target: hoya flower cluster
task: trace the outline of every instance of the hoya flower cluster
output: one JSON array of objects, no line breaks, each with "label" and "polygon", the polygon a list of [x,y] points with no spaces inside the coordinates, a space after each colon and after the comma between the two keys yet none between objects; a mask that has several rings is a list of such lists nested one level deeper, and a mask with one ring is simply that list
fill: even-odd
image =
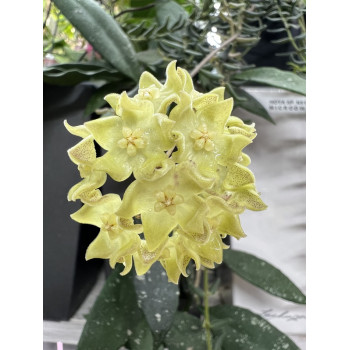
[{"label": "hoya flower cluster", "polygon": [[[170,281],[177,284],[181,274],[187,277],[186,268],[192,258],[198,270],[202,266],[210,268],[222,262],[223,249],[228,248],[221,240],[228,235],[239,239],[245,236],[240,224],[239,216],[245,209],[262,211],[266,207],[256,190],[254,174],[247,168],[251,159],[241,151],[256,137],[254,125],[246,125],[239,118],[230,116],[233,106],[233,99],[224,99],[224,88],[220,87],[202,95],[194,89],[192,79],[187,71],[176,67],[176,61],[168,64],[164,86],[149,72],[144,72],[140,78],[138,94],[131,99],[126,93],[106,95],[105,99],[114,111],[115,115],[96,119],[77,126],[65,125],[69,132],[83,139],[68,151],[69,157],[78,167],[82,180],[71,188],[68,194],[68,200],[80,200],[84,205],[70,217],[79,222],[100,227],[100,233],[87,249],[86,259],[99,258],[108,259],[112,268],[118,263],[124,264],[123,276],[129,272],[133,264],[138,275],[145,274],[155,261],[159,261],[166,271]],[[122,201],[118,194],[102,194],[99,188],[104,185],[108,176],[119,183],[133,175],[135,179],[126,190]],[[95,142],[106,152],[100,157],[96,157]]]}]

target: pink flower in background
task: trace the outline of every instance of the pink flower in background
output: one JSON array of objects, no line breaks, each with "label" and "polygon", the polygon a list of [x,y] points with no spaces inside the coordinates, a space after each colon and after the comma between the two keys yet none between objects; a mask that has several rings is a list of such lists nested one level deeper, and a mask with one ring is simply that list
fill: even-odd
[{"label": "pink flower in background", "polygon": [[92,52],[93,50],[93,48],[91,44],[87,43],[86,50],[86,51],[88,54]]},{"label": "pink flower in background", "polygon": [[94,58],[100,59],[101,57],[101,55],[95,50],[94,49],[92,45],[88,43],[87,44],[86,46],[87,58],[90,60]]}]

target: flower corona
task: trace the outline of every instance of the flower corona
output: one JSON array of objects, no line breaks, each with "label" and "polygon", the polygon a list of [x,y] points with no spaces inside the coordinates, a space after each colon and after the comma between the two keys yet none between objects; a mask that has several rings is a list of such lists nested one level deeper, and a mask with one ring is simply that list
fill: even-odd
[{"label": "flower corona", "polygon": [[[86,259],[99,258],[108,259],[113,269],[118,262],[124,265],[123,275],[129,272],[134,264],[137,275],[143,275],[157,260],[161,263],[171,282],[177,283],[181,274],[187,276],[186,268],[192,259],[198,270],[202,265],[211,268],[222,262],[223,250],[229,247],[222,242],[227,235],[240,239],[245,236],[238,216],[245,210],[262,210],[267,208],[256,189],[254,174],[247,168],[251,159],[242,151],[256,136],[254,124],[247,125],[239,118],[232,116],[233,98],[224,99],[224,87],[219,87],[205,94],[195,91],[191,77],[187,71],[176,66],[176,60],[167,66],[165,84],[160,83],[150,72],[144,72],[140,77],[138,94],[130,98],[126,93],[106,95],[105,99],[110,105],[114,115],[101,117],[78,126],[71,126],[65,121],[65,126],[70,133],[81,138],[80,142],[68,150],[69,157],[78,167],[82,180],[71,188],[68,194],[68,200],[80,200],[84,205],[70,217],[79,223],[96,225],[101,231],[87,249]],[[116,193],[102,195],[100,189],[109,177],[118,182],[128,179],[132,174],[135,179],[126,190],[122,200]],[[105,150],[102,156],[96,156],[95,143]]]}]

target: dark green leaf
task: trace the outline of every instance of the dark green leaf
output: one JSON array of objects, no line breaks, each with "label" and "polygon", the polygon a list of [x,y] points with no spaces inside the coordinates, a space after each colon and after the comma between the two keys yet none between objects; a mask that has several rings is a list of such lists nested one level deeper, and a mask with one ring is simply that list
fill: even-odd
[{"label": "dark green leaf", "polygon": [[267,262],[248,253],[236,250],[224,250],[224,261],[230,269],[244,279],[271,294],[290,301],[301,304],[305,304],[306,298],[304,294],[279,270]]},{"label": "dark green leaf", "polygon": [[137,303],[136,295],[133,284],[133,274],[130,273],[126,276],[120,276],[121,266],[118,266],[110,275],[89,314],[78,344],[78,350],[89,350],[118,349],[129,341],[133,350],[153,350],[153,341],[151,332],[143,315],[142,311],[138,308]]},{"label": "dark green leaf", "polygon": [[167,334],[165,338],[165,343],[169,350],[185,350],[189,349],[196,350],[201,350],[206,349],[206,341],[205,334],[204,330],[202,326],[202,322],[196,317],[189,314],[185,312],[177,312],[174,319],[173,326]]},{"label": "dark green leaf", "polygon": [[295,92],[299,94],[306,95],[306,80],[291,72],[280,70],[276,68],[268,67],[260,67],[247,70],[234,76],[234,79],[250,82],[260,83],[266,85],[272,86],[290,91]]},{"label": "dark green leaf", "polygon": [[216,80],[220,80],[224,79],[224,76],[222,74],[216,73],[211,72],[204,69],[201,69],[200,72],[207,77],[207,78]]},{"label": "dark green leaf", "polygon": [[161,40],[161,43],[172,48],[178,49],[180,50],[184,50],[184,46],[182,44],[172,41],[166,40],[162,39],[164,40]]},{"label": "dark green leaf", "polygon": [[178,306],[179,298],[179,294],[178,285],[169,282],[166,274],[159,262],[156,262],[146,274],[142,276],[135,276],[134,283],[137,296],[138,304],[143,311],[149,325],[157,340],[157,341],[161,341],[170,328],[172,324]]},{"label": "dark green leaf", "polygon": [[203,54],[193,50],[187,49],[185,49],[185,53],[186,53],[191,56],[199,57],[203,57]]},{"label": "dark green leaf", "polygon": [[43,82],[50,84],[64,86],[75,85],[79,83],[84,81],[95,80],[104,80],[112,82],[113,81],[115,82],[129,79],[114,69],[108,68],[104,66],[100,65],[89,64],[83,63],[67,63],[63,64],[54,65],[44,68],[43,73]]},{"label": "dark green leaf", "polygon": [[211,326],[215,337],[223,337],[221,348],[223,350],[283,350],[299,350],[292,340],[273,326],[267,321],[258,315],[248,310],[230,305],[221,305],[210,308]]},{"label": "dark green leaf", "polygon": [[148,324],[144,317],[142,317],[142,319],[130,330],[132,333],[128,332],[129,338],[128,345],[128,349],[133,350],[153,350],[154,348],[154,344],[153,337]]},{"label": "dark green leaf", "polygon": [[225,335],[227,334],[223,333],[217,337],[213,337],[213,350],[222,350],[223,348],[223,344],[225,337]]},{"label": "dark green leaf", "polygon": [[153,5],[154,4],[154,0],[131,0],[130,3],[130,8],[140,8],[145,7],[145,9],[131,12],[129,12],[129,17],[132,13],[132,17],[137,19],[144,18],[152,18],[152,20],[155,16],[155,11],[154,6],[150,7],[149,5]]},{"label": "dark green leaf", "polygon": [[156,0],[156,17],[158,22],[160,26],[167,24],[167,29],[173,29],[179,25],[183,25],[188,19],[188,15],[184,8],[178,4],[174,1],[170,0]]},{"label": "dark green leaf", "polygon": [[163,58],[160,54],[158,50],[153,49],[149,49],[151,50],[141,51],[136,54],[138,60],[143,63],[147,65],[157,65],[163,62]]},{"label": "dark green leaf", "polygon": [[234,108],[238,107],[242,108],[263,118],[269,121],[274,124],[276,124],[275,123],[262,104],[251,95],[242,89],[237,87],[233,87],[232,90],[228,89],[227,90],[228,94],[234,98]]},{"label": "dark green leaf", "polygon": [[154,2],[153,0],[130,0],[130,6],[133,7],[142,7],[150,4]]},{"label": "dark green leaf", "polygon": [[141,68],[135,56],[135,51],[128,37],[123,31],[115,20],[108,14],[94,0],[54,0],[55,5],[59,8],[67,19],[71,22],[73,26],[77,28],[90,44],[114,67],[137,82],[141,72]]}]

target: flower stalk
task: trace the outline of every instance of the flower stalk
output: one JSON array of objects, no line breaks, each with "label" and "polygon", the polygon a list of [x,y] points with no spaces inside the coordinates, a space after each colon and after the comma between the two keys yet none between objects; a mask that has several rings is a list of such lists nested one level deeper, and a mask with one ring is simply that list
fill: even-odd
[{"label": "flower stalk", "polygon": [[211,328],[210,322],[209,303],[209,297],[210,293],[209,290],[208,273],[208,269],[204,267],[204,315],[205,319],[204,320],[203,327],[205,328],[206,338],[207,348],[208,350],[212,350],[212,345],[211,332],[210,328]]}]

